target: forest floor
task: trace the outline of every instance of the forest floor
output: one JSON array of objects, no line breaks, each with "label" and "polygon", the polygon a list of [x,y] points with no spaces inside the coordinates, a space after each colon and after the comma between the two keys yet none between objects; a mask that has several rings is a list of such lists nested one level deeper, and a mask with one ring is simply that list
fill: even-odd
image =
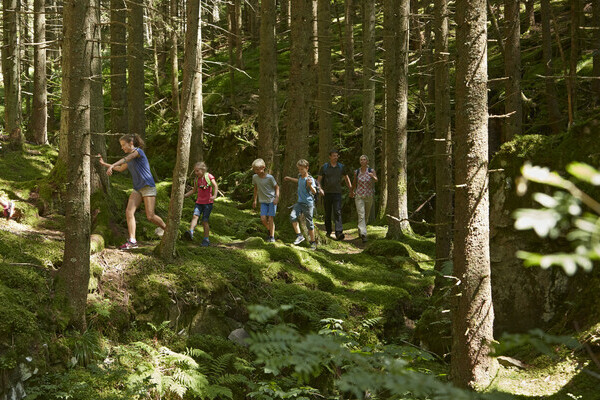
[{"label": "forest floor", "polygon": [[[322,318],[341,318],[352,328],[358,328],[362,321],[379,318],[383,321],[371,329],[359,331],[362,339],[368,342],[412,342],[416,347],[421,345],[414,335],[418,318],[427,307],[432,288],[434,239],[416,236],[399,242],[385,240],[386,227],[369,226],[369,243],[363,244],[358,238],[354,221],[345,224],[346,240],[337,241],[324,237],[322,221],[318,221],[319,249],[313,252],[305,242],[299,246],[290,245],[293,235],[284,229],[275,244],[263,242],[264,230],[254,210],[239,209],[239,204],[227,198],[217,200],[211,219],[211,248],[202,248],[199,241],[178,243],[178,258],[173,264],[164,265],[152,254],[158,239],[152,235],[153,227],[141,218],[139,229],[143,246],[131,252],[117,251],[117,239],[91,256],[92,274],[89,321],[113,340],[127,341],[140,334],[117,332],[130,322],[115,322],[119,313],[143,321],[176,320],[173,330],[189,329],[191,333],[227,336],[228,332],[247,317],[247,310],[232,309],[232,302],[242,307],[263,302],[273,305],[292,304],[296,307],[287,317],[307,330],[318,330]],[[38,217],[40,180],[48,174],[51,157],[42,150],[39,154],[29,153],[23,158],[10,153],[0,158],[0,195],[13,199],[24,214],[19,221],[0,221],[0,278],[6,274],[25,276],[32,271],[45,271],[51,274],[60,266],[62,257],[64,218],[58,213]],[[531,352],[523,359],[528,365],[527,369],[502,366],[490,389],[525,399],[577,399],[588,400],[600,399],[599,383],[582,369],[590,366],[585,357],[563,349],[561,359]],[[193,326],[198,316],[189,314],[194,302],[214,304],[222,321],[211,320]],[[127,196],[128,179],[116,177],[112,190],[120,207]],[[449,365],[441,360],[416,366],[444,377],[448,374]],[[23,283],[9,283],[26,295],[41,297],[30,281]],[[159,213],[166,211],[167,186],[159,186]],[[35,301],[23,300],[24,313],[37,314]],[[181,229],[186,228],[193,204],[185,205]],[[124,232],[124,221],[120,221],[121,226],[116,228],[118,238]],[[40,329],[47,328],[40,322],[30,322]],[[0,289],[6,283],[0,279]]]}]

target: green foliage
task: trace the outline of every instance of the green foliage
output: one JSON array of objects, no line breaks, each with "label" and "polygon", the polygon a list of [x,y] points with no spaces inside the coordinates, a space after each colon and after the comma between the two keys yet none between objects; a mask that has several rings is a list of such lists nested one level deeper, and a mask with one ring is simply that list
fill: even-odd
[{"label": "green foliage", "polygon": [[549,334],[539,329],[534,329],[525,334],[503,334],[498,343],[494,344],[494,352],[496,356],[508,354],[522,347],[532,347],[540,353],[549,356],[555,356],[556,352],[552,346],[564,346],[571,349],[576,349],[581,346],[576,339],[570,336],[559,336]]},{"label": "green foliage", "polygon": [[[522,193],[526,191],[528,181],[539,183],[560,189],[551,196],[543,193],[535,193],[534,198],[542,207],[538,209],[521,209],[514,211],[515,228],[522,230],[533,229],[539,237],[556,238],[563,235],[573,246],[575,251],[569,253],[541,254],[522,251],[518,252],[517,256],[525,260],[525,266],[540,266],[545,269],[555,265],[561,266],[567,275],[573,275],[579,267],[589,272],[593,268],[592,260],[600,260],[600,204],[576,186],[573,182],[546,168],[538,167],[525,164],[522,169],[523,178],[520,183],[518,188]],[[573,177],[595,186],[600,186],[600,172],[586,164],[574,162],[567,166],[567,170]],[[583,205],[587,206],[593,213],[583,212]]]},{"label": "green foliage", "polygon": [[[252,397],[263,399],[287,398],[317,394],[313,388],[307,388],[307,384],[323,374],[330,375],[335,381],[335,386],[340,394],[345,393],[356,398],[389,398],[466,399],[477,398],[475,394],[457,389],[433,376],[416,372],[411,366],[411,361],[416,358],[431,359],[429,354],[412,348],[407,350],[397,346],[385,346],[376,348],[362,347],[348,340],[352,335],[343,330],[343,321],[334,319],[326,319],[320,334],[301,334],[295,327],[288,324],[268,325],[265,330],[251,333],[250,349],[256,356],[256,363],[263,365],[264,373],[273,375],[276,379],[286,377],[296,380],[297,384],[294,391],[289,387],[283,390],[274,382],[263,383],[252,393]],[[261,307],[253,307],[253,316],[262,321],[269,320],[276,311]],[[365,321],[365,326],[371,326],[375,321]]]}]

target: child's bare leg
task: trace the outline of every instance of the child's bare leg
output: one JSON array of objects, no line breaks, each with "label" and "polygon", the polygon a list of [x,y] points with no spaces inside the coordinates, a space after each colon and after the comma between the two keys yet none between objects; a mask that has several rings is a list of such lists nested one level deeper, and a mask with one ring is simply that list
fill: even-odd
[{"label": "child's bare leg", "polygon": [[190,231],[194,231],[194,230],[197,225],[197,224],[199,217],[196,215],[194,215],[191,221],[190,226]]},{"label": "child's bare leg", "polygon": [[314,229],[313,230],[309,230],[308,232],[310,240],[310,242],[315,242],[315,238]]},{"label": "child's bare leg", "polygon": [[269,230],[269,235],[272,237],[274,237],[275,227],[274,217],[270,216],[268,218],[268,225],[270,225],[266,228]]},{"label": "child's bare leg", "polygon": [[136,227],[135,212],[137,208],[138,208],[142,201],[142,196],[138,193],[134,191],[130,195],[126,209],[126,218],[128,229],[129,239],[135,240],[136,236]]},{"label": "child's bare leg", "polygon": [[204,230],[204,238],[208,238],[210,230],[208,221],[202,221],[202,223]]},{"label": "child's bare leg", "polygon": [[162,219],[162,218],[155,214],[156,197],[152,196],[147,196],[143,198],[146,212],[147,219],[151,222],[163,229],[166,229],[166,225]]},{"label": "child's bare leg", "polygon": [[297,235],[301,233],[300,231],[299,224],[296,220],[295,222],[292,222],[292,224],[294,231]]},{"label": "child's bare leg", "polygon": [[269,218],[269,217],[265,215],[261,215],[260,218],[261,218],[261,222],[270,233]]}]

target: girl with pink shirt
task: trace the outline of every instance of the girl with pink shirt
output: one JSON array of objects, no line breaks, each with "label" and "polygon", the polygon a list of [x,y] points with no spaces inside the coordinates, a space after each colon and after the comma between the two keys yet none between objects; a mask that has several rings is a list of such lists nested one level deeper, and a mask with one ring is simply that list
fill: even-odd
[{"label": "girl with pink shirt", "polygon": [[197,193],[197,198],[195,206],[193,218],[190,224],[190,229],[184,233],[185,238],[193,241],[194,230],[200,217],[202,216],[202,223],[204,230],[204,236],[201,246],[210,246],[209,235],[210,230],[208,221],[212,210],[214,201],[218,195],[218,186],[213,175],[207,172],[207,165],[203,162],[199,162],[194,165],[195,180],[193,189],[185,193],[185,197],[191,196],[192,194]]},{"label": "girl with pink shirt", "polygon": [[358,231],[363,243],[367,242],[367,233],[366,226],[373,203],[375,187],[373,186],[378,179],[374,170],[368,166],[368,158],[365,154],[360,157],[361,167],[355,171],[350,197],[354,197],[358,216]]}]

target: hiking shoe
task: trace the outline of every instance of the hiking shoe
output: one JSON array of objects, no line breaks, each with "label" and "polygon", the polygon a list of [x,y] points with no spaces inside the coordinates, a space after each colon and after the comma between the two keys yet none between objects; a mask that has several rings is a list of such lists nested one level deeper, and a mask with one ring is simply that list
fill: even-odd
[{"label": "hiking shoe", "polygon": [[367,236],[365,235],[360,235],[362,242],[362,243],[366,243],[367,241]]},{"label": "hiking shoe", "polygon": [[301,243],[305,240],[305,237],[302,235],[298,235],[292,244],[297,245]]},{"label": "hiking shoe", "polygon": [[317,245],[316,241],[312,241],[314,242],[310,242],[310,246],[311,250],[317,250]]},{"label": "hiking shoe", "polygon": [[136,241],[135,243],[128,240],[127,241],[127,242],[120,246],[119,249],[122,250],[128,250],[136,248],[138,248],[138,244]]},{"label": "hiking shoe", "polygon": [[207,238],[205,237],[200,245],[204,247],[208,247],[210,244],[209,238]]},{"label": "hiking shoe", "polygon": [[345,235],[342,231],[341,233],[336,233],[336,239],[340,241],[344,240],[345,239]]},{"label": "hiking shoe", "polygon": [[11,201],[9,201],[7,206],[4,210],[4,216],[7,218],[5,219],[10,219],[13,217],[15,210],[14,203]]},{"label": "hiking shoe", "polygon": [[184,239],[191,241],[193,240],[193,231],[186,230],[184,233]]},{"label": "hiking shoe", "polygon": [[267,240],[268,243],[273,243],[275,242],[275,238],[272,236],[270,236]]},{"label": "hiking shoe", "polygon": [[162,228],[158,227],[155,230],[155,234],[160,238],[162,238],[164,234],[164,230]]}]

